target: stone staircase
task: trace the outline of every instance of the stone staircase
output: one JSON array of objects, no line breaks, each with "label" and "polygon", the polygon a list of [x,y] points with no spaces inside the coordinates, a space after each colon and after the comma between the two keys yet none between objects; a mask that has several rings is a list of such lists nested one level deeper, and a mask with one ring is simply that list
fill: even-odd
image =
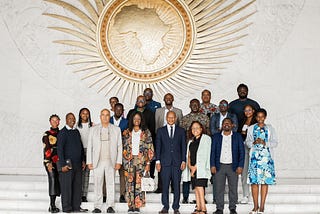
[{"label": "stone staircase", "polygon": [[[48,209],[49,199],[47,191],[48,186],[47,181],[47,177],[42,175],[34,175],[30,176],[22,175],[0,175],[0,213],[48,213]],[[265,213],[270,214],[277,213],[296,213],[303,214],[316,213],[320,214],[320,179],[310,179],[278,178],[278,184],[274,186],[270,186],[267,201]],[[141,213],[151,213],[156,214],[162,208],[161,201],[161,194],[147,193],[147,206],[141,209]],[[206,191],[206,198],[208,202],[207,207],[209,214],[216,210],[215,204],[212,204],[212,187],[210,183]],[[93,184],[90,183],[88,198],[89,202],[82,204],[82,207],[89,209],[90,214],[93,209]],[[252,202],[246,205],[238,205],[237,210],[239,214],[247,214],[252,208]],[[182,214],[189,214],[194,208],[195,204],[181,204],[180,210]],[[127,213],[127,205],[124,203],[116,203],[115,206],[116,213]],[[119,185],[116,185],[116,199],[119,200]],[[191,191],[189,201],[193,200],[195,195]],[[224,212],[229,213],[227,204],[226,203]],[[239,182],[239,199],[242,191]],[[58,208],[60,205],[60,197],[57,201]],[[173,194],[170,194],[170,202],[173,198]],[[225,197],[227,203],[227,195]],[[103,207],[105,212],[106,207]]]}]

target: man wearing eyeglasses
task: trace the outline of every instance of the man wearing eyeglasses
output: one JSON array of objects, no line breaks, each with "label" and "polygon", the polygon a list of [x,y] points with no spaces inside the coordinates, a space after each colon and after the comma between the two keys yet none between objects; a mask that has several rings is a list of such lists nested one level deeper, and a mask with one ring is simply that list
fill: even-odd
[{"label": "man wearing eyeglasses", "polygon": [[146,108],[147,108],[153,112],[154,114],[156,111],[156,109],[161,108],[161,103],[158,102],[153,100],[153,90],[150,88],[146,88],[144,91],[143,95],[144,95],[146,102]]},{"label": "man wearing eyeglasses", "polygon": [[224,118],[229,118],[231,119],[233,123],[233,127],[232,130],[233,132],[237,132],[238,127],[238,123],[237,116],[234,114],[228,112],[229,106],[228,102],[225,100],[221,100],[219,104],[219,109],[220,113],[214,113],[211,118],[210,121],[210,130],[212,135],[216,133],[221,132],[222,128],[222,122]]}]

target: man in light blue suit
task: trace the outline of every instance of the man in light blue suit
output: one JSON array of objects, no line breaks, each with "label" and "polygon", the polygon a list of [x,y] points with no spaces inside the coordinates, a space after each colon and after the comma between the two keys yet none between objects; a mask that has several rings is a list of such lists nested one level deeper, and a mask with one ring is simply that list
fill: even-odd
[{"label": "man in light blue suit", "polygon": [[169,111],[166,116],[167,125],[162,127],[157,130],[156,143],[156,169],[160,174],[162,181],[162,201],[163,207],[159,214],[168,213],[169,207],[169,188],[170,182],[172,182],[174,191],[174,198],[172,207],[174,211],[174,214],[180,214],[179,210],[180,192],[180,188],[181,174],[184,169],[186,165],[186,143],[185,139],[186,135],[184,129],[176,125],[175,126],[176,119],[176,115],[174,111]]}]

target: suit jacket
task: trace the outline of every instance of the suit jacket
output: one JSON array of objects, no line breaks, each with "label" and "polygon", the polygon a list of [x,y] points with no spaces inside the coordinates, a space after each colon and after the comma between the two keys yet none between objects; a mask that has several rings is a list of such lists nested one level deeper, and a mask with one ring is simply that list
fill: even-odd
[{"label": "suit jacket", "polygon": [[[119,126],[119,128],[121,129],[121,133],[122,132],[128,128],[128,120],[126,118],[122,117],[121,116],[121,120]],[[112,116],[110,119],[110,123],[113,124],[114,124],[114,119]]]},{"label": "suit jacket", "polygon": [[[155,116],[155,130],[157,134],[157,129],[163,127],[164,123],[164,116],[166,107],[164,107],[156,109]],[[179,125],[180,121],[181,121],[183,116],[182,111],[183,110],[173,107],[173,110],[176,114],[177,119],[176,121],[176,125]]]},{"label": "suit jacket", "polygon": [[[232,168],[235,172],[238,167],[244,168],[244,159],[245,155],[244,142],[243,142],[241,134],[240,134],[236,132],[232,132],[232,138],[231,136],[232,146]],[[212,139],[211,154],[210,163],[211,167],[216,167],[217,170],[221,169],[220,168],[220,159],[221,155],[222,143],[223,138],[222,133],[217,133],[213,135]]]},{"label": "suit jacket", "polygon": [[[218,133],[221,131],[219,130],[220,116],[221,116],[220,113],[216,113],[214,114],[213,114],[210,120],[210,129],[211,135],[216,134],[214,133]],[[234,126],[232,130],[233,132],[237,132],[238,128],[238,123],[237,116],[234,114],[228,112],[227,114],[227,118],[230,118],[232,121]]]},{"label": "suit jacket", "polygon": [[185,138],[186,134],[184,129],[178,126],[175,126],[175,129],[173,139],[170,138],[168,133],[167,126],[163,126],[163,127],[158,129],[158,132],[156,136],[156,160],[160,162],[162,166],[175,166],[180,167],[182,162],[186,162],[186,143]]},{"label": "suit jacket", "polygon": [[[100,157],[101,142],[100,137],[101,128],[102,128],[101,124],[98,125],[90,128],[89,137],[88,137],[87,158],[87,164],[93,164],[94,169],[97,165],[98,165]],[[116,163],[121,164],[122,164],[122,136],[120,128],[112,124],[109,124],[108,126],[110,133],[110,154],[111,160],[113,167]]]}]

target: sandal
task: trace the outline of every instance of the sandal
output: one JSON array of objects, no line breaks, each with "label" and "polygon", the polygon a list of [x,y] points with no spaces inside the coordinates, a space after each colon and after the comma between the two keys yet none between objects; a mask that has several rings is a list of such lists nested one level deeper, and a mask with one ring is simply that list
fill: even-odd
[{"label": "sandal", "polygon": [[195,209],[191,214],[197,214],[202,211],[200,210]]},{"label": "sandal", "polygon": [[201,211],[200,212],[200,213],[207,214],[207,210],[203,210]]}]

